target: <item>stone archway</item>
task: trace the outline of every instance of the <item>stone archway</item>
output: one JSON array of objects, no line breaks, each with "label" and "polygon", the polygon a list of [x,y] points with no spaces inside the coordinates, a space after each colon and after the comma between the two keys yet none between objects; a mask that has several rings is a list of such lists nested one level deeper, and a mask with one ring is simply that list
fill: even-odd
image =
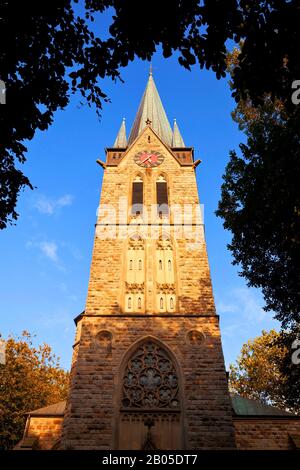
[{"label": "stone archway", "polygon": [[182,408],[180,376],[178,372],[178,368],[169,350],[153,338],[147,338],[139,342],[126,360],[122,370],[120,397],[120,407],[118,429],[118,449],[178,449],[183,448],[182,435]]}]

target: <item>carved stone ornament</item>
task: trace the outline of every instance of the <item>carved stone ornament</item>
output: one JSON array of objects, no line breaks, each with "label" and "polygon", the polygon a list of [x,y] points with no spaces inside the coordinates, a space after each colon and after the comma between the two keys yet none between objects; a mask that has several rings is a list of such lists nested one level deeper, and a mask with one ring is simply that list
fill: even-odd
[{"label": "carved stone ornament", "polygon": [[170,239],[169,238],[165,238],[161,237],[157,242],[157,249],[162,250],[172,250],[172,243]]},{"label": "carved stone ornament", "polygon": [[157,283],[157,292],[163,294],[174,294],[175,292],[175,285],[170,283],[166,283],[162,284]]},{"label": "carved stone ornament", "polygon": [[108,357],[111,353],[112,349],[112,342],[113,336],[111,332],[106,330],[101,330],[103,331],[99,331],[96,335],[96,338],[97,342],[102,349],[106,350]]},{"label": "carved stone ornament", "polygon": [[144,250],[144,239],[141,237],[137,235],[138,236],[132,237],[129,240],[128,247],[129,249],[138,250]]},{"label": "carved stone ornament", "polygon": [[125,282],[125,289],[127,294],[132,293],[132,294],[137,293],[144,293],[145,286],[144,283],[133,283]]},{"label": "carved stone ornament", "polygon": [[186,338],[186,340],[189,345],[192,346],[199,346],[204,342],[205,338],[205,334],[197,330],[191,330],[187,333]]}]

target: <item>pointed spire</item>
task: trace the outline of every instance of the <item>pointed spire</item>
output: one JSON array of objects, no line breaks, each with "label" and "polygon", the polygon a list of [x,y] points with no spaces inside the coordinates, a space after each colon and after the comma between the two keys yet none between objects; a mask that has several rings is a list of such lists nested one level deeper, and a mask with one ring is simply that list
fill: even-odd
[{"label": "pointed spire", "polygon": [[149,79],[133,124],[127,144],[131,144],[138,136],[143,129],[149,124],[167,145],[171,146],[172,142],[172,131],[155,84],[152,73],[152,64],[150,64]]},{"label": "pointed spire", "polygon": [[185,145],[182,137],[178,126],[175,118],[174,120],[173,134],[172,141],[172,147],[177,148],[181,147],[185,147]]},{"label": "pointed spire", "polygon": [[123,118],[122,123],[119,130],[118,134],[113,146],[115,148],[123,148],[127,147],[126,129],[125,122],[125,118]]}]

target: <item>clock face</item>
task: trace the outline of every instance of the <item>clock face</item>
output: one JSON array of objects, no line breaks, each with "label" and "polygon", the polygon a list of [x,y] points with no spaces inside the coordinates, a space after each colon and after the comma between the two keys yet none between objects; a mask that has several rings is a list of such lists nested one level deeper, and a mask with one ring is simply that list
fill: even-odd
[{"label": "clock face", "polygon": [[142,151],[136,154],[134,158],[136,164],[140,166],[148,168],[155,167],[159,165],[163,162],[164,158],[162,154],[156,151],[155,151],[149,150],[151,151]]}]

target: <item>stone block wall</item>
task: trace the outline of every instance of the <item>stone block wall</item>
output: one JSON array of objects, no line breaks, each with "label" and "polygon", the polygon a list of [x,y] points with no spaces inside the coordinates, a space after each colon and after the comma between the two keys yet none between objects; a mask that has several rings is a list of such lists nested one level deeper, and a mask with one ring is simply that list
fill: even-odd
[{"label": "stone block wall", "polygon": [[[178,302],[178,312],[183,313],[209,315],[215,313],[208,260],[206,250],[195,172],[193,166],[182,166],[150,128],[145,130],[136,142],[127,152],[118,166],[107,167],[104,172],[91,267],[86,306],[85,310],[87,314],[115,314],[123,312],[125,272],[125,255],[129,237],[139,232],[146,242],[145,252],[146,266],[146,312],[153,313],[156,301],[155,280],[153,273],[153,261],[155,257],[155,244],[159,233],[169,234],[173,241],[174,256],[176,267],[176,286]],[[151,205],[156,204],[156,182],[161,174],[167,180],[170,207],[176,205],[178,209],[174,209],[167,218],[160,219],[156,213],[152,214]],[[133,219],[130,215],[132,184],[137,174],[142,176],[144,188],[144,212],[139,220]],[[158,167],[150,169],[141,168],[134,162],[134,155],[141,150],[150,148],[160,152],[165,158],[163,163]],[[111,210],[116,214],[116,218],[109,216]],[[150,136],[152,143],[147,142]]]},{"label": "stone block wall", "polygon": [[[145,128],[133,145],[129,148],[117,166],[107,166],[104,173],[85,312],[80,322],[81,331],[77,336],[72,365],[70,394],[68,398],[63,430],[63,446],[79,449],[102,449],[119,448],[120,394],[124,356],[136,343],[148,337],[154,338],[167,349],[177,363],[180,379],[182,412],[180,422],[183,438],[181,446],[188,449],[234,448],[234,431],[218,322],[214,303],[195,173],[193,165],[182,166],[170,151],[150,128]],[[145,248],[145,311],[140,313],[124,314],[124,287],[126,283],[126,253],[129,237],[138,232],[143,237]],[[157,305],[156,248],[156,234],[166,233],[172,241],[173,258],[176,265],[174,287],[177,300],[175,313],[158,313]],[[156,202],[156,183],[161,176],[167,181],[169,206],[176,204],[181,211],[184,205],[189,205],[191,212],[180,222],[172,211],[166,218],[161,218],[156,210],[154,215],[147,210]],[[145,209],[139,220],[132,217],[129,208],[131,203],[132,183],[138,174],[143,180]],[[160,152],[164,157],[163,163],[155,168],[147,169],[137,166],[134,157],[137,153],[144,150]],[[106,204],[119,215],[112,225],[107,216]],[[119,210],[121,200],[127,204],[127,210]]]},{"label": "stone block wall", "polygon": [[78,350],[77,360],[73,367],[71,388],[64,423],[63,440],[66,447],[82,449],[106,449],[118,447],[118,421],[122,380],[123,360],[129,349],[145,338],[155,338],[170,351],[178,365],[181,384],[182,422],[185,437],[183,447],[189,449],[234,448],[234,432],[232,422],[232,415],[228,391],[219,331],[218,319],[215,315],[203,317],[167,315],[157,316],[109,316],[105,317],[83,316],[80,342],[77,346]]},{"label": "stone block wall", "polygon": [[[295,450],[294,436],[300,436],[300,419],[293,418],[291,419],[286,418],[282,419],[266,417],[254,418],[242,418],[234,417],[233,420],[237,449],[246,450]],[[37,449],[50,450],[60,440],[62,431],[63,417],[41,417],[32,417],[28,419],[26,432],[23,438],[37,438]],[[20,450],[20,444],[15,448]]]},{"label": "stone block wall", "polygon": [[286,418],[270,418],[266,417],[262,418],[238,418],[234,417],[234,423],[237,448],[243,450],[291,450],[295,447],[290,436],[294,434],[300,435],[300,419],[294,418],[290,419]]},{"label": "stone block wall", "polygon": [[26,431],[23,439],[30,438],[36,438],[37,442],[34,444],[34,448],[45,450],[50,450],[56,444],[60,441],[62,430],[63,416],[59,417],[50,417],[42,416],[36,417],[32,416],[28,418],[26,427]]}]

